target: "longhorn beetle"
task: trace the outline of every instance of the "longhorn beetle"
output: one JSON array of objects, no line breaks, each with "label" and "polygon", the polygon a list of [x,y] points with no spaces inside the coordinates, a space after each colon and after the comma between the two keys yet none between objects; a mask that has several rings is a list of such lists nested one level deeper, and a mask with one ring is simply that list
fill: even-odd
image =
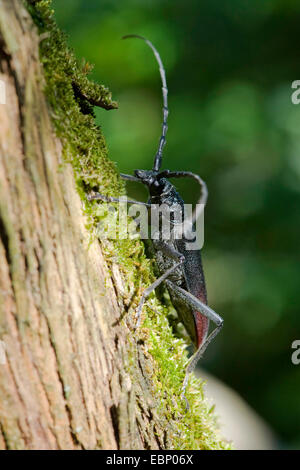
[{"label": "longhorn beetle", "polygon": [[[163,118],[162,131],[157,152],[155,156],[153,170],[135,170],[135,176],[121,174],[122,178],[129,181],[140,182],[147,186],[150,196],[148,203],[126,200],[130,203],[141,204],[149,208],[155,204],[160,205],[165,204],[171,208],[174,215],[171,221],[170,239],[166,240],[158,239],[152,239],[155,252],[155,256],[160,276],[154,283],[144,290],[137,309],[137,328],[140,323],[142,308],[147,298],[160,284],[164,282],[168,290],[172,302],[179,316],[189,335],[196,350],[188,362],[182,389],[182,396],[185,400],[187,408],[190,406],[184,394],[187,384],[189,375],[193,370],[209,344],[222,328],[223,319],[207,305],[207,298],[204,274],[202,264],[200,249],[187,249],[191,239],[190,235],[200,212],[196,209],[205,206],[208,194],[205,182],[197,175],[188,171],[172,171],[168,170],[160,171],[162,160],[162,152],[166,141],[168,110],[167,96],[168,92],[164,67],[159,54],[151,42],[142,36],[134,35],[127,35],[122,38],[138,38],[144,40],[152,50],[158,63],[162,83],[163,105]],[[196,180],[201,187],[201,196],[191,216],[186,223],[183,238],[176,237],[176,231],[178,227],[178,218],[175,213],[184,214],[184,202],[172,183],[167,179],[188,177]],[[108,202],[119,202],[118,198],[103,196],[97,192],[89,196],[89,200],[99,199]],[[216,327],[208,336],[209,320],[215,323]]]}]

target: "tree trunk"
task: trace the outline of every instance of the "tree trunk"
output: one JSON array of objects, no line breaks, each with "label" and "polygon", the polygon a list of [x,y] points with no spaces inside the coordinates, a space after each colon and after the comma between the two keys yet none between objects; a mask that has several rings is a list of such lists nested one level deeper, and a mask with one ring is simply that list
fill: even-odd
[{"label": "tree trunk", "polygon": [[[126,382],[121,373],[123,341],[119,326],[111,329],[111,324],[119,317],[119,308],[111,281],[104,290],[107,273],[99,244],[94,244],[87,250],[87,237],[80,199],[75,189],[72,167],[68,165],[59,173],[59,166],[62,162],[61,144],[54,134],[41,84],[42,76],[39,61],[38,38],[30,17],[20,1],[5,0],[1,5],[1,77],[6,86],[6,104],[0,105],[1,184],[0,189],[1,220],[0,269],[1,338],[6,348],[6,364],[1,366],[0,448],[92,448],[98,446],[105,448],[117,448],[119,437],[114,425],[114,411]],[[121,339],[119,343],[114,342],[116,336]]]},{"label": "tree trunk", "polygon": [[136,345],[129,326],[123,320],[136,289],[125,299],[119,294],[126,289],[123,272],[118,263],[108,259],[97,240],[90,243],[89,217],[79,191],[77,174],[71,163],[66,162],[62,151],[69,145],[65,137],[58,138],[59,134],[53,123],[56,117],[46,98],[44,73],[40,58],[39,45],[52,31],[40,37],[31,17],[38,16],[35,4],[48,2],[31,1],[29,11],[21,0],[1,0],[0,5],[0,82],[5,89],[5,104],[0,104],[0,337],[0,449],[118,449],[160,449],[176,447],[174,436],[177,431],[177,418],[172,421],[165,412],[159,412],[153,394],[152,372],[154,366],[142,343]]}]

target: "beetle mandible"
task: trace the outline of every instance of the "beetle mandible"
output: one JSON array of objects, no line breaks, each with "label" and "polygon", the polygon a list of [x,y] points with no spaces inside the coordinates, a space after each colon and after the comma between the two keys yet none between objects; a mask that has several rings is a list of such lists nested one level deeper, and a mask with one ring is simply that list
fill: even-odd
[{"label": "beetle mandible", "polygon": [[[193,231],[199,212],[197,208],[203,208],[206,203],[208,194],[205,182],[197,175],[188,171],[179,171],[161,170],[163,148],[166,142],[168,110],[168,102],[167,98],[168,92],[164,67],[158,52],[150,41],[140,35],[127,35],[122,38],[138,38],[144,40],[152,50],[158,63],[162,84],[163,106],[163,118],[162,131],[157,152],[155,156],[152,170],[135,170],[135,176],[120,173],[122,178],[129,181],[140,182],[147,186],[150,196],[147,203],[127,200],[128,203],[140,204],[150,208],[154,205],[165,205],[172,208],[171,231],[169,240],[159,239],[152,239],[157,264],[161,275],[154,283],[144,290],[137,309],[137,328],[140,324],[142,308],[147,298],[160,284],[164,282],[177,313],[188,333],[196,350],[190,359],[186,368],[185,376],[182,388],[182,396],[185,400],[187,408],[189,407],[185,394],[189,374],[193,371],[198,361],[205,351],[208,345],[219,332],[223,325],[223,319],[207,305],[207,295],[200,249],[188,249],[191,239],[189,235]],[[184,201],[168,178],[191,178],[197,181],[201,188],[201,195],[191,217],[186,222],[184,211]],[[98,199],[108,202],[119,202],[118,198],[109,197],[95,193],[89,196],[90,200]],[[185,225],[184,235],[180,238],[176,236],[178,226],[178,214],[182,215]],[[208,336],[209,324],[210,319],[216,326]]]}]

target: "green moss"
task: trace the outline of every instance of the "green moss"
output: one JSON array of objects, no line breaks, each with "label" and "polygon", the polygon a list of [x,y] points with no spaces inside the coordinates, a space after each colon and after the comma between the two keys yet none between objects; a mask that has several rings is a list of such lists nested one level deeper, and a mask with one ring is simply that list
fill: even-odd
[{"label": "green moss", "polygon": [[117,107],[116,103],[112,101],[110,91],[103,86],[89,81],[87,76],[92,67],[83,61],[79,62],[72,51],[67,47],[65,35],[56,26],[50,0],[42,0],[28,7],[41,35],[40,44],[40,56],[46,80],[45,94],[51,107],[53,121],[57,134],[63,142],[63,151],[65,159],[73,165],[77,188],[82,198],[86,201],[86,193],[96,187],[106,194],[116,195],[124,191],[124,186],[118,175],[115,165],[107,158],[107,150],[104,138],[99,128],[95,123],[92,105],[96,105],[112,109]]},{"label": "green moss", "polygon": [[[103,86],[92,82],[87,78],[91,67],[84,62],[79,62],[72,51],[67,45],[65,36],[56,25],[51,7],[51,0],[27,1],[27,6],[38,28],[40,35],[40,55],[46,81],[45,92],[49,103],[56,132],[63,144],[64,161],[72,163],[76,186],[82,200],[85,213],[88,217],[88,227],[93,239],[97,234],[97,224],[105,219],[99,210],[99,203],[88,201],[86,195],[92,190],[96,189],[103,194],[114,196],[125,194],[124,185],[113,162],[108,159],[105,141],[100,128],[95,124],[93,109],[95,105],[110,109],[117,108],[116,103],[112,101],[110,92]],[[144,344],[145,354],[152,366],[150,370],[153,395],[160,415],[171,429],[172,447],[178,449],[218,449],[227,448],[228,444],[219,437],[216,430],[215,416],[203,396],[203,382],[192,375],[186,394],[192,411],[185,412],[185,404],[180,397],[187,355],[184,341],[175,337],[167,318],[168,308],[152,294],[143,311],[143,324],[138,333]],[[133,318],[142,290],[154,280],[152,262],[146,257],[143,243],[138,240],[117,240],[103,243],[103,249],[108,261],[111,259],[118,263],[127,283],[123,298],[124,302],[131,305],[127,315]],[[134,376],[135,340],[133,336],[128,338],[130,354],[128,360],[130,373]]]}]

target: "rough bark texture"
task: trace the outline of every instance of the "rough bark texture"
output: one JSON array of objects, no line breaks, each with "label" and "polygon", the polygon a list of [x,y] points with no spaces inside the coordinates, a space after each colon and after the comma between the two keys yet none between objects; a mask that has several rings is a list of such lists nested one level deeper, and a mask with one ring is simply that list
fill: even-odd
[{"label": "rough bark texture", "polygon": [[39,61],[38,36],[27,11],[20,0],[5,0],[0,2],[1,51],[0,78],[6,83],[6,104],[0,104],[0,235],[0,338],[6,346],[6,364],[0,364],[0,448],[54,449],[101,448],[130,448],[161,447],[164,443],[149,434],[143,421],[145,413],[135,409],[135,396],[139,389],[138,380],[134,387],[123,368],[128,352],[125,347],[126,330],[117,321],[121,314],[116,295],[99,244],[94,243],[88,248],[88,236],[71,166],[66,164],[61,172],[61,144],[54,134],[46,101],[43,92],[43,78]]}]

